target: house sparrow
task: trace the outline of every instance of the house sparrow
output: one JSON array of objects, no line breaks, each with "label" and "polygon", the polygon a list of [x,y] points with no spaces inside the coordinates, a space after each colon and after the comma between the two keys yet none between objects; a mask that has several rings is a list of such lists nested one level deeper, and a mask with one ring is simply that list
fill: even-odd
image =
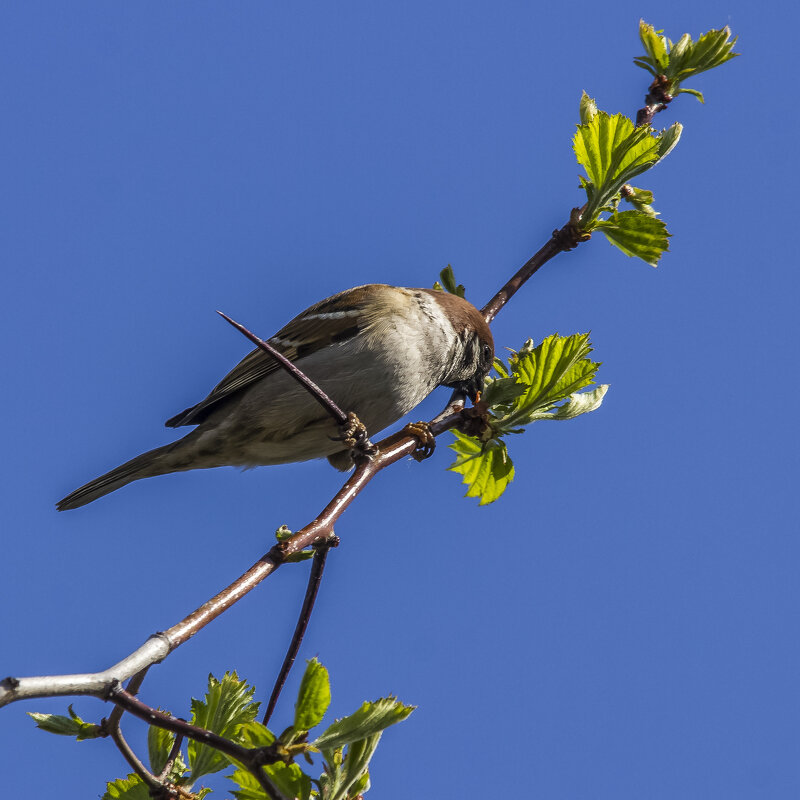
[{"label": "house sparrow", "polygon": [[[494,360],[493,336],[479,311],[466,300],[443,291],[370,284],[343,291],[308,308],[269,340],[270,344],[295,363],[345,411],[354,411],[370,433],[378,432],[408,413],[439,384],[462,390],[474,400]],[[196,429],[178,441],[144,453],[71,493],[57,504],[58,510],[78,508],[137,479],[174,472],[228,465],[252,467],[328,457],[335,466],[345,469],[352,465],[333,419],[319,403],[260,348],[247,355],[201,402],[166,421],[168,427],[197,425]]]}]

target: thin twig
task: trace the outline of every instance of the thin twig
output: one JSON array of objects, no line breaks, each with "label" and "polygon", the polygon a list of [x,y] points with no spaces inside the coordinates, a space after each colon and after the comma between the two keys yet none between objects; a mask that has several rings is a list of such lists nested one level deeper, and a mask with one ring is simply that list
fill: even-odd
[{"label": "thin twig", "polygon": [[269,778],[261,767],[257,767],[251,770],[252,774],[254,775],[263,789],[271,800],[289,800],[291,799],[285,796]]},{"label": "thin twig", "polygon": [[665,110],[674,97],[666,91],[671,87],[671,83],[667,76],[662,74],[655,78],[648,89],[648,93],[645,98],[645,106],[638,110],[636,116],[636,127],[640,127],[651,124],[656,113]]},{"label": "thin twig", "polygon": [[315,383],[293,363],[266,341],[261,339],[246,328],[222,312],[217,310],[218,314],[258,347],[276,360],[283,369],[312,394],[340,426],[347,425],[348,417],[334,401]]},{"label": "thin twig", "polygon": [[246,763],[250,761],[250,749],[235,743],[210,731],[191,724],[147,705],[117,684],[107,694],[106,699],[122,707],[126,711],[150,724],[211,746],[239,761]]},{"label": "thin twig", "polygon": [[[137,694],[149,669],[149,665],[131,677],[126,687],[126,691],[133,695]],[[125,710],[119,706],[115,706],[112,710],[107,720],[107,724],[110,732],[114,726],[118,727],[122,716]]]},{"label": "thin twig", "polygon": [[[175,736],[173,743],[164,766],[161,772],[157,777],[161,780],[166,780],[174,765],[175,760],[180,753],[182,745],[185,737],[181,734]],[[120,708],[118,706],[114,708]]]},{"label": "thin twig", "polygon": [[132,749],[125,739],[118,724],[109,728],[108,733],[110,737],[131,768],[142,780],[150,789],[158,791],[169,791],[162,781],[148,770]]},{"label": "thin twig", "polygon": [[[351,476],[314,520],[287,539],[278,543],[236,580],[182,620],[165,631],[155,634],[121,661],[104,671],[93,673],[23,677],[9,677],[0,681],[0,707],[24,699],[70,695],[91,695],[105,699],[109,691],[119,682],[126,680],[147,666],[161,661],[205,626],[246,595],[284,563],[286,559],[332,534],[334,524],[375,475],[393,463],[411,454],[418,446],[418,439],[399,431],[378,443],[379,452],[372,460],[359,463]],[[458,394],[454,395],[447,407],[430,424],[431,432],[436,436],[463,423]]]},{"label": "thin twig", "polygon": [[316,544],[305,596],[297,624],[275,683],[263,719],[263,724],[267,726],[297,655],[310,619],[320,584],[328,552],[334,542],[327,540]]},{"label": "thin twig", "polygon": [[485,320],[490,323],[509,300],[519,289],[540,267],[564,249],[559,243],[554,235],[546,242],[544,246],[521,267],[481,310]]},{"label": "thin twig", "polygon": [[[121,719],[124,713],[124,708],[117,705],[112,710],[108,717],[101,724],[102,729],[110,737],[133,770],[151,790],[173,797],[177,796],[175,792],[164,784],[163,780],[167,775],[156,776],[148,770],[132,749],[123,735],[120,726]],[[146,667],[133,675],[129,681],[126,691],[133,696],[138,692],[150,667]]]}]

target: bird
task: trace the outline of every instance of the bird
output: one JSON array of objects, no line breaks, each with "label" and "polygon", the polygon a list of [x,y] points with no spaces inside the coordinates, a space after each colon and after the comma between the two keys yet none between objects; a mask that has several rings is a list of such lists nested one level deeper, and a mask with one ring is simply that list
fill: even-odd
[{"label": "bird", "polygon": [[[480,311],[463,297],[437,289],[409,288],[371,283],[342,291],[309,306],[267,341],[315,382],[346,412],[354,412],[369,433],[377,433],[408,413],[439,385],[462,391],[474,401],[479,395],[495,357],[492,333]],[[307,390],[299,385],[269,354],[259,349],[250,352],[203,400],[167,420],[166,427],[197,426],[183,438],[140,455],[70,493],[55,505],[59,511],[79,508],[135,480],[174,472],[231,465],[246,468],[326,458],[338,469],[349,469],[353,463],[333,418]]]}]

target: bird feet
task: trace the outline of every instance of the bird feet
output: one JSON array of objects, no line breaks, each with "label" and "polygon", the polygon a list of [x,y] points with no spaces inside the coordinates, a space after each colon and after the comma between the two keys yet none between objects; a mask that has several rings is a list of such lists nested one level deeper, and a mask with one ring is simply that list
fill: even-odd
[{"label": "bird feet", "polygon": [[402,432],[410,435],[417,439],[418,445],[415,451],[411,454],[414,459],[420,462],[430,457],[434,452],[436,445],[436,439],[431,430],[430,425],[426,422],[417,422],[406,425]]},{"label": "bird feet", "polygon": [[369,440],[367,429],[354,412],[348,412],[347,417],[347,422],[340,426],[340,435],[334,439],[343,443],[347,449],[348,455],[354,462],[359,457],[371,458],[378,452],[378,448]]}]

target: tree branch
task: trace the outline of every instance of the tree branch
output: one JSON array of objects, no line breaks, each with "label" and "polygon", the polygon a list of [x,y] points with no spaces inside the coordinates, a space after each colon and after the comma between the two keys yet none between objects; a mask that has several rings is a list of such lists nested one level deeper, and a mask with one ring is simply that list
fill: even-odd
[{"label": "tree branch", "polygon": [[671,81],[663,74],[656,77],[651,84],[645,99],[645,106],[638,110],[636,116],[636,127],[652,124],[655,114],[666,109],[669,103],[674,99],[672,95],[668,94],[666,90],[669,86]]},{"label": "tree branch", "polygon": [[257,779],[272,800],[289,800],[277,788],[261,769],[263,765],[277,762],[281,757],[271,753],[270,748],[247,748],[212,732],[160,711],[147,705],[121,687],[118,682],[106,695],[106,699],[148,723],[173,732],[178,736],[186,737],[210,746],[245,765]]},{"label": "tree branch", "polygon": [[315,383],[292,362],[266,341],[261,339],[246,328],[222,312],[217,310],[217,313],[259,348],[270,355],[284,370],[307,390],[323,407],[332,416],[339,426],[345,426],[348,422],[348,415]]},{"label": "tree branch", "polygon": [[306,592],[296,627],[280,670],[275,682],[262,722],[267,726],[295,659],[307,628],[321,581],[329,547],[338,545],[338,539],[322,541],[316,545]]}]

